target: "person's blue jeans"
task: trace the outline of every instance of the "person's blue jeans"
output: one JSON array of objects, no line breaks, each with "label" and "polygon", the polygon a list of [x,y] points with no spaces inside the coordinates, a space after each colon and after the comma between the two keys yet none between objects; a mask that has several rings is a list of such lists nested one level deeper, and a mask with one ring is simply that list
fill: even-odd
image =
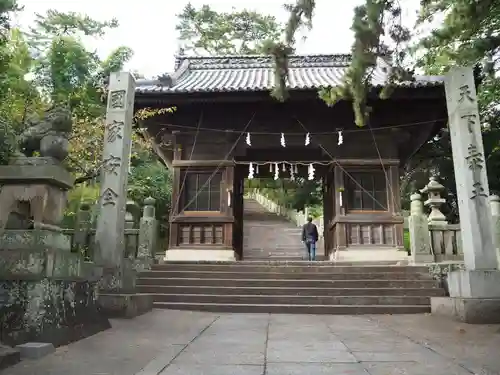
[{"label": "person's blue jeans", "polygon": [[312,261],[315,260],[316,247],[316,243],[314,242],[312,242],[306,241],[306,247],[308,254],[308,260]]}]

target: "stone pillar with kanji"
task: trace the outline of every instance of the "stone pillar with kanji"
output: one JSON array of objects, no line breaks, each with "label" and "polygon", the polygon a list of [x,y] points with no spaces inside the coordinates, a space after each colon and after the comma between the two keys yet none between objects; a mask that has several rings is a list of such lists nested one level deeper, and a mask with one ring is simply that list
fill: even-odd
[{"label": "stone pillar with kanji", "polygon": [[142,296],[135,293],[136,272],[130,259],[125,259],[125,226],[127,195],[127,188],[132,137],[132,124],[134,112],[135,81],[132,75],[127,72],[111,73],[110,78],[104,138],[103,157],[100,182],[100,207],[96,230],[94,252],[94,261],[102,270],[100,302],[104,310],[112,316],[136,316],[149,303]]},{"label": "stone pillar with kanji", "polygon": [[469,323],[500,323],[500,274],[495,246],[491,207],[489,201],[489,190],[479,114],[478,109],[477,96],[472,67],[457,67],[450,70],[445,79],[445,87],[457,193],[464,257],[464,269],[458,269],[448,274],[448,283],[450,298],[432,298],[432,313],[441,313]]}]

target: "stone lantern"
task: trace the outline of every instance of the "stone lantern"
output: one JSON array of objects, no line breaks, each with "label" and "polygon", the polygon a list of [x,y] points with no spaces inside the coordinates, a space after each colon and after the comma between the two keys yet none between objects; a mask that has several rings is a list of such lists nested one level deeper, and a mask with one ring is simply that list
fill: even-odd
[{"label": "stone lantern", "polygon": [[431,177],[429,183],[422,189],[419,191],[423,194],[428,194],[428,199],[424,202],[425,206],[430,207],[431,211],[428,217],[428,223],[434,225],[446,225],[447,223],[445,215],[440,211],[440,207],[447,201],[441,197],[441,193],[445,190],[445,187],[438,182],[436,177]]}]

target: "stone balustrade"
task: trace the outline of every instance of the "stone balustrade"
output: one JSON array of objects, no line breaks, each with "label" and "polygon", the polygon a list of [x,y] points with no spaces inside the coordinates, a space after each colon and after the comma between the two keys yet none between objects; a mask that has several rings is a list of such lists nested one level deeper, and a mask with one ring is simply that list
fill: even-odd
[{"label": "stone balustrade", "polygon": [[[464,257],[462,244],[460,224],[452,224],[448,223],[440,208],[445,201],[441,195],[445,188],[438,182],[436,178],[432,177],[428,185],[419,192],[423,194],[428,194],[428,199],[424,202],[421,194],[417,193],[411,196],[411,207],[410,214],[408,218],[408,229],[410,233],[410,244],[411,256],[413,263],[419,264],[424,263],[458,263],[463,262]],[[496,248],[500,259],[500,197],[492,194],[490,201],[494,225],[496,232]],[[424,204],[430,208],[431,214],[427,216],[424,212],[423,208]]]},{"label": "stone balustrade", "polygon": [[[158,224],[155,215],[154,198],[147,198],[144,202],[142,217],[139,217],[140,209],[138,205],[130,201],[127,204],[127,211],[125,227],[125,258],[140,260],[150,265],[153,261],[154,257],[154,251],[158,234]],[[70,237],[72,251],[84,254],[87,260],[93,260],[93,253],[96,230],[92,226],[92,216],[90,206],[86,203],[82,203],[76,219],[75,229],[63,229],[63,233]]]}]

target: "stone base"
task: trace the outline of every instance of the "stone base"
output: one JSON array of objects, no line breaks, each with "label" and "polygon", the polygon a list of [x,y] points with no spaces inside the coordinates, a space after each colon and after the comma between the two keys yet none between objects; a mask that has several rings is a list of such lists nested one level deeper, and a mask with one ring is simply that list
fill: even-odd
[{"label": "stone base", "polygon": [[431,297],[431,311],[433,315],[445,316],[461,322],[472,324],[500,324],[500,298],[496,299],[476,298],[448,297]]},{"label": "stone base", "polygon": [[16,348],[21,352],[21,358],[26,359],[39,359],[55,352],[54,346],[50,343],[43,343],[31,342],[26,344],[17,345]]},{"label": "stone base", "polygon": [[60,251],[71,252],[71,238],[65,234],[52,228],[43,228],[41,229],[19,229],[21,230],[9,229],[5,230],[0,237],[1,249],[5,251],[42,251],[50,248],[53,251]]},{"label": "stone base", "polygon": [[6,165],[0,166],[0,182],[5,185],[41,184],[45,184],[51,186],[56,186],[65,190],[73,188],[74,178],[70,172],[63,166],[52,158],[48,157],[22,157],[10,160],[14,165]]},{"label": "stone base", "polygon": [[236,261],[235,251],[228,249],[213,249],[215,250],[207,249],[171,249],[167,250],[164,258],[165,261]]},{"label": "stone base", "polygon": [[434,263],[435,261],[434,255],[417,253],[415,254],[411,254],[410,257],[410,263],[413,265],[425,265]]},{"label": "stone base", "polygon": [[149,294],[131,293],[126,293],[122,294],[116,293],[100,293],[99,295],[98,302],[105,315],[110,318],[133,318],[143,314],[149,312],[153,309],[153,296]]},{"label": "stone base", "polygon": [[36,279],[40,280],[45,278],[58,279],[87,279],[87,273],[92,268],[92,264],[88,265],[84,264],[84,260],[80,254],[63,251],[44,249],[9,250],[3,249],[0,252],[0,280],[32,279]]},{"label": "stone base", "polygon": [[496,299],[500,299],[500,270],[457,270],[448,273],[447,280],[450,296],[450,297],[469,298]]},{"label": "stone base", "polygon": [[108,319],[102,314],[97,303],[97,283],[76,279],[58,280],[44,278],[35,280],[0,280],[0,340],[11,347],[28,342],[42,342],[51,343],[56,347],[70,343],[87,337],[111,327]]}]

